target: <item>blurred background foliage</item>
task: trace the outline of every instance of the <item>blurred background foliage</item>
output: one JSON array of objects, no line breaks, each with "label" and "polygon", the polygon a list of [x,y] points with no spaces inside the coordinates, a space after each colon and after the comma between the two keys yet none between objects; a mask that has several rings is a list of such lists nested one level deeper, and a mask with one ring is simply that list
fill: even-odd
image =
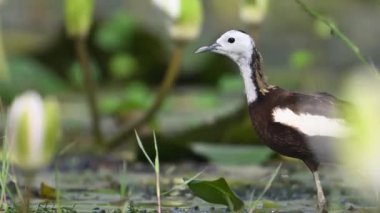
[{"label": "blurred background foliage", "polygon": [[[199,46],[210,43],[226,30],[233,29],[242,29],[250,32],[250,26],[240,21],[238,0],[204,0],[203,4],[204,8],[204,22],[201,35],[186,47],[179,77],[174,89],[155,119],[141,129],[143,135],[150,137],[151,129],[156,129],[164,154],[166,146],[171,159],[174,148],[183,149],[193,142],[207,142],[237,144],[252,144],[258,141],[247,116],[235,112],[245,101],[242,82],[234,64],[223,57],[211,54],[194,55],[193,51]],[[165,29],[165,16],[148,1],[118,0],[99,1],[95,1],[94,23],[89,35],[88,43],[94,79],[98,84],[102,129],[106,136],[114,133],[117,127],[130,122],[146,110],[152,102],[157,88],[163,77],[173,46]],[[8,104],[17,94],[28,89],[34,89],[46,95],[56,95],[62,103],[65,134],[64,142],[79,141],[85,146],[90,146],[88,131],[90,124],[84,98],[81,94],[83,87],[79,64],[75,56],[72,41],[65,35],[63,5],[62,1],[28,0],[5,0],[0,7],[1,32],[9,77],[0,81],[0,95],[3,103]],[[321,23],[312,19],[292,0],[285,1],[269,1],[268,10],[260,26],[255,32],[257,45],[264,58],[264,72],[268,76],[270,83],[294,90],[311,91],[325,91],[338,95],[342,79],[361,65],[353,53],[338,40],[333,38],[329,29]],[[309,1],[310,6],[334,20],[338,25],[361,49],[364,54],[376,65],[380,65],[380,48],[378,38],[380,27],[376,27],[380,18],[380,2],[376,0],[349,0],[343,1],[334,0],[330,1]],[[190,152],[207,152],[207,146],[189,147]]]}]

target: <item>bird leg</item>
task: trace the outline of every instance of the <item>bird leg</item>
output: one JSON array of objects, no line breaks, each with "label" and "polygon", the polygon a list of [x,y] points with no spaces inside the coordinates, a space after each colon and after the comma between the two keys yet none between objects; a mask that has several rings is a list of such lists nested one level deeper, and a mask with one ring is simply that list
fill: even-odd
[{"label": "bird leg", "polygon": [[327,213],[327,208],[326,201],[322,187],[321,182],[320,180],[318,171],[314,171],[313,174],[316,186],[317,191],[318,205],[318,212],[321,213]]}]

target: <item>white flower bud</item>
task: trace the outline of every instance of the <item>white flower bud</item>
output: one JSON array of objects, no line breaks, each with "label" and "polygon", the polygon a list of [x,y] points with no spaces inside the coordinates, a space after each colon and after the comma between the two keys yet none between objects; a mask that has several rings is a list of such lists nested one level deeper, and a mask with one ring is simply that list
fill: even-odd
[{"label": "white flower bud", "polygon": [[268,8],[268,0],[241,0],[240,15],[241,20],[246,23],[256,25],[262,22],[266,15]]},{"label": "white flower bud", "polygon": [[153,0],[153,4],[163,11],[163,12],[167,14],[171,20],[175,20],[179,18],[180,14],[180,9],[181,11],[180,4],[180,0]]},{"label": "white flower bud", "polygon": [[203,18],[202,3],[198,0],[153,0],[153,3],[167,15],[169,19],[168,22],[168,27],[171,38],[176,41],[188,41],[193,39],[199,36]]},{"label": "white flower bud", "polygon": [[55,144],[59,133],[59,120],[58,105],[56,101],[49,100],[44,102],[38,93],[29,91],[16,98],[11,105],[8,116],[6,141],[10,150],[10,161],[23,169],[28,170],[34,170],[47,165],[51,160],[55,148]]}]

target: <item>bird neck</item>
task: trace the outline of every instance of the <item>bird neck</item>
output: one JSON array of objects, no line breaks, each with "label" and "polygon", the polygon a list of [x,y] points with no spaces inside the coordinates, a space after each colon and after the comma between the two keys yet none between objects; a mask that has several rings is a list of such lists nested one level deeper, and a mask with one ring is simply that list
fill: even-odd
[{"label": "bird neck", "polygon": [[265,95],[270,87],[266,81],[264,76],[261,70],[261,66],[262,60],[260,55],[258,51],[254,50],[251,57],[250,61],[246,61],[250,63],[239,63],[239,66],[241,74],[243,78],[247,100],[249,104],[254,102],[260,97],[265,96]]}]

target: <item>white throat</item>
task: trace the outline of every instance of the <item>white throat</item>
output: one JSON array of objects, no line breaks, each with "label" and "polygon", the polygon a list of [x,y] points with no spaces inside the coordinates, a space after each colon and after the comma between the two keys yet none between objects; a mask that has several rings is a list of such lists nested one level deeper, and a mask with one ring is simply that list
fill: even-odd
[{"label": "white throat", "polygon": [[248,104],[253,103],[257,98],[257,96],[256,87],[252,80],[252,78],[253,72],[251,67],[246,63],[244,64],[239,64],[240,71],[241,75],[243,78],[245,88],[245,92],[247,97]]}]

